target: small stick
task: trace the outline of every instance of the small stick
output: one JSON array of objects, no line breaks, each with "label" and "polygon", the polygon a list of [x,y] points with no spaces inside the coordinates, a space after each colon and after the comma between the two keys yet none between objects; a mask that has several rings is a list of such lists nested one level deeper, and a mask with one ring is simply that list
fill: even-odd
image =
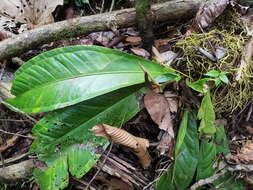
[{"label": "small stick", "polygon": [[28,138],[33,140],[36,138],[32,136],[27,136],[16,133],[8,132],[1,129],[0,128],[0,132],[7,134],[21,137],[26,138]]}]

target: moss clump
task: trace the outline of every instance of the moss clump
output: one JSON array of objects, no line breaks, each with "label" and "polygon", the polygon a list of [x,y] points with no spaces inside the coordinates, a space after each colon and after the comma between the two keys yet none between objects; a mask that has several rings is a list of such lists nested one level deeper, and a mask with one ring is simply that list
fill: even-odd
[{"label": "moss clump", "polygon": [[[213,102],[215,107],[215,111],[219,113],[226,112],[231,112],[238,108],[242,108],[247,103],[249,99],[253,97],[253,65],[251,62],[244,72],[241,82],[235,81],[236,72],[240,64],[240,60],[243,53],[243,48],[249,39],[246,35],[246,31],[236,12],[230,10],[225,13],[216,22],[210,30],[204,33],[194,33],[186,37],[184,40],[177,43],[176,48],[183,49],[184,55],[177,65],[177,69],[189,76],[194,81],[204,77],[203,75],[209,71],[214,70],[230,72],[233,74],[229,75],[230,84],[222,86],[215,90],[213,97]],[[225,57],[217,61],[212,61],[197,50],[201,48],[208,52],[213,54],[217,48],[223,48],[227,51]]]}]

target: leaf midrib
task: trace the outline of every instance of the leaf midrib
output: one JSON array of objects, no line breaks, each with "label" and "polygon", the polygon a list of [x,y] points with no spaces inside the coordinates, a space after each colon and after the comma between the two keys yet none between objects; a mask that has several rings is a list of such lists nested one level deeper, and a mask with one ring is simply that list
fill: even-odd
[{"label": "leaf midrib", "polygon": [[[22,94],[31,90],[36,90],[37,88],[41,88],[46,86],[50,86],[56,83],[60,83],[60,82],[74,79],[78,78],[91,76],[98,75],[116,74],[125,74],[123,73],[132,74],[130,73],[135,74],[135,73],[137,74],[141,73],[145,74],[144,73],[143,71],[119,71],[113,72],[109,71],[111,72],[98,72],[92,73],[86,74],[88,73],[77,75],[78,76],[68,77],[63,79],[51,81],[47,83],[44,83],[35,87],[36,88],[30,88],[27,90],[21,93],[15,94],[18,95]],[[152,74],[163,74],[163,72],[152,72]],[[14,83],[19,83],[19,81],[17,78]],[[16,85],[18,84],[14,84]]]}]

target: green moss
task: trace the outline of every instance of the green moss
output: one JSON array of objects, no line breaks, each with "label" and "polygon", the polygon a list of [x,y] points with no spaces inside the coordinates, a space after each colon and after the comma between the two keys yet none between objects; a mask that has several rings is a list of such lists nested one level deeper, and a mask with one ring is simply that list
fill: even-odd
[{"label": "green moss", "polygon": [[[252,87],[253,79],[253,63],[250,64],[243,74],[242,82],[235,81],[236,72],[240,64],[240,60],[244,46],[249,39],[246,35],[246,31],[236,12],[229,10],[209,28],[210,30],[204,33],[194,33],[186,37],[184,40],[177,43],[176,48],[183,49],[184,55],[176,67],[179,70],[190,77],[194,81],[204,77],[204,74],[211,70],[225,71],[233,73],[229,76],[230,84],[226,85],[225,84],[215,90],[213,97],[213,102],[215,107],[215,111],[219,113],[226,112],[231,112],[238,108],[242,108],[253,96],[253,85]],[[213,53],[217,47],[225,48],[227,52],[226,56],[216,62],[212,61],[202,54],[196,49],[200,47],[209,53]]]}]

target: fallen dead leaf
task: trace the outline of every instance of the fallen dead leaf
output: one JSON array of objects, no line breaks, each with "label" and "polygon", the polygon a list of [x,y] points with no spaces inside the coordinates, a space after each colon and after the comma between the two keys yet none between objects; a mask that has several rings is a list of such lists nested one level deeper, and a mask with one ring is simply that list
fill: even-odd
[{"label": "fallen dead leaf", "polygon": [[196,30],[197,31],[201,30],[201,28],[205,28],[209,26],[219,15],[221,15],[226,8],[229,3],[229,0],[211,0],[213,1],[209,1],[201,6],[200,7],[193,22],[193,26]]},{"label": "fallen dead leaf", "polygon": [[[174,144],[174,135],[173,124],[171,116],[170,104],[169,103],[166,99],[164,95],[160,94],[157,93],[151,90],[145,95],[144,99],[144,103],[146,108],[152,119],[159,127],[161,129],[165,131],[160,140],[159,146],[157,147],[162,155],[166,152],[170,152],[173,148]],[[174,109],[176,108],[171,108]]]},{"label": "fallen dead leaf", "polygon": [[236,155],[229,155],[227,159],[231,161],[233,161],[238,164],[246,164],[244,163],[249,164],[253,164],[253,141],[248,140],[241,149]]},{"label": "fallen dead leaf", "polygon": [[132,45],[136,45],[140,43],[142,41],[141,37],[135,36],[129,36],[124,40],[127,42],[131,43]]},{"label": "fallen dead leaf", "polygon": [[52,13],[58,5],[63,5],[63,0],[53,0],[55,1],[49,0],[28,1],[20,0],[1,0],[0,9],[0,11],[1,19],[5,18],[6,19],[11,19],[10,23],[11,22],[14,23],[18,23],[30,25],[30,24],[38,26],[43,25],[54,22],[54,17],[53,19]]},{"label": "fallen dead leaf", "polygon": [[178,100],[178,96],[175,92],[171,91],[166,91],[165,90],[164,95],[166,99],[169,104],[170,112],[175,113],[178,111],[179,104]]},{"label": "fallen dead leaf", "polygon": [[251,135],[253,135],[253,127],[251,126],[246,126],[246,128],[247,132]]},{"label": "fallen dead leaf", "polygon": [[155,92],[151,90],[146,94],[144,98],[144,102],[145,106],[151,117],[154,122],[160,126],[164,117],[166,113],[169,108],[169,105],[165,97],[161,94],[155,93]]},{"label": "fallen dead leaf", "polygon": [[94,126],[91,130],[96,135],[94,136],[98,136],[108,138],[112,141],[114,142],[125,146],[131,148],[139,159],[139,161],[143,168],[147,168],[149,167],[151,162],[151,158],[149,154],[147,149],[149,146],[149,142],[147,139],[141,138],[134,136],[126,131],[122,129],[105,124],[99,124]]},{"label": "fallen dead leaf", "polygon": [[146,50],[142,48],[131,48],[130,50],[136,55],[140,56],[144,58],[149,58],[150,57],[150,53]]}]

